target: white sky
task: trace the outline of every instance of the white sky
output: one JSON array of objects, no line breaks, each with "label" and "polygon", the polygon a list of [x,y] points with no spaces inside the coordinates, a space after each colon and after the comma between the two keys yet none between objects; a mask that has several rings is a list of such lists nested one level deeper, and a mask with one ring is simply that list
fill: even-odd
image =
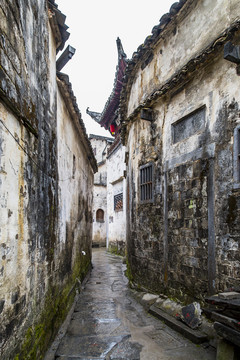
[{"label": "white sky", "polygon": [[131,58],[133,53],[151,32],[152,28],[159,23],[160,18],[164,13],[169,12],[170,7],[174,2],[174,0],[101,0],[55,0],[58,5],[59,9],[66,17],[66,23],[69,27],[70,37],[66,45],[70,45],[76,48],[76,53],[65,67],[61,71],[69,75],[77,101],[80,110],[88,133],[110,136],[110,133],[103,129],[86,114],[86,108],[89,107],[91,111],[102,112],[105,104],[112,91],[117,63],[118,62],[116,40],[118,36],[121,40],[127,58]]}]

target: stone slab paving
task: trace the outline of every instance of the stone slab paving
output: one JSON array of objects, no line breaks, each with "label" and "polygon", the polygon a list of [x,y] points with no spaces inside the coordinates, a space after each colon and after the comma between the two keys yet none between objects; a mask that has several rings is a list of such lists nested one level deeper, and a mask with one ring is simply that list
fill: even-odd
[{"label": "stone slab paving", "polygon": [[93,249],[93,270],[90,278],[77,301],[66,333],[59,345],[55,354],[55,359],[60,360],[175,360],[213,360],[217,357],[214,349],[195,345],[146,312],[142,306],[132,296],[127,284],[127,280],[124,274],[124,265],[119,257],[112,255],[101,249]]}]

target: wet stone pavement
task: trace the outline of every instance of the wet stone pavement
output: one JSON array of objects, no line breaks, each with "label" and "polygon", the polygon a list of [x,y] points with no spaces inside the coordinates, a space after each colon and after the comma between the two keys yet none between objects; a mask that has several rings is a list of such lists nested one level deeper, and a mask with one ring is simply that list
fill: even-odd
[{"label": "wet stone pavement", "polygon": [[108,253],[103,249],[93,249],[93,271],[84,289],[79,296],[66,333],[59,345],[55,354],[55,359],[62,360],[160,360],[211,360],[215,359],[215,353],[211,348],[205,349],[192,343],[166,326],[165,324],[148,314],[144,309],[131,295],[131,291],[128,287],[126,278],[124,274],[125,265],[122,265],[121,258]]}]

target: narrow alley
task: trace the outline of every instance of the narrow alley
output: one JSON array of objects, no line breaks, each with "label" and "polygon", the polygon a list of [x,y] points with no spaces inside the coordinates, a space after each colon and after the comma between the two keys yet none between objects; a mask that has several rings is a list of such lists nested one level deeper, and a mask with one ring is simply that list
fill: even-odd
[{"label": "narrow alley", "polygon": [[[0,356],[0,360],[181,360],[240,360],[240,344],[240,19],[240,0],[151,0],[142,4],[138,1],[123,1],[25,0],[0,0]],[[126,256],[127,273],[125,277],[126,266],[121,256]]]},{"label": "narrow alley", "polygon": [[124,275],[125,266],[120,257],[112,255],[101,249],[94,249],[93,254],[93,269],[90,278],[78,299],[65,335],[62,339],[55,354],[51,357],[60,360],[84,360],[98,360],[102,359],[109,360],[170,360],[174,359],[179,360],[212,360],[216,358],[214,349],[195,345],[147,313],[142,306],[132,296],[129,288],[127,279]]}]

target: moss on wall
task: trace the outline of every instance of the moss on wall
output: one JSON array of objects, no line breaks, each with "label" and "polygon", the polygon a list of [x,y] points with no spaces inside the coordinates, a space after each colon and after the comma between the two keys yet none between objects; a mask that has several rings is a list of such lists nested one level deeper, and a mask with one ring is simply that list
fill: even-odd
[{"label": "moss on wall", "polygon": [[90,258],[79,256],[75,263],[72,274],[68,280],[66,285],[62,288],[53,285],[49,287],[43,309],[40,316],[38,317],[38,321],[26,330],[25,336],[17,355],[15,356],[14,360],[40,360],[44,358],[44,355],[49,345],[54,339],[62,323],[66,317],[70,309],[75,297],[77,288],[79,287],[79,282],[84,279],[91,267],[91,263]]}]

